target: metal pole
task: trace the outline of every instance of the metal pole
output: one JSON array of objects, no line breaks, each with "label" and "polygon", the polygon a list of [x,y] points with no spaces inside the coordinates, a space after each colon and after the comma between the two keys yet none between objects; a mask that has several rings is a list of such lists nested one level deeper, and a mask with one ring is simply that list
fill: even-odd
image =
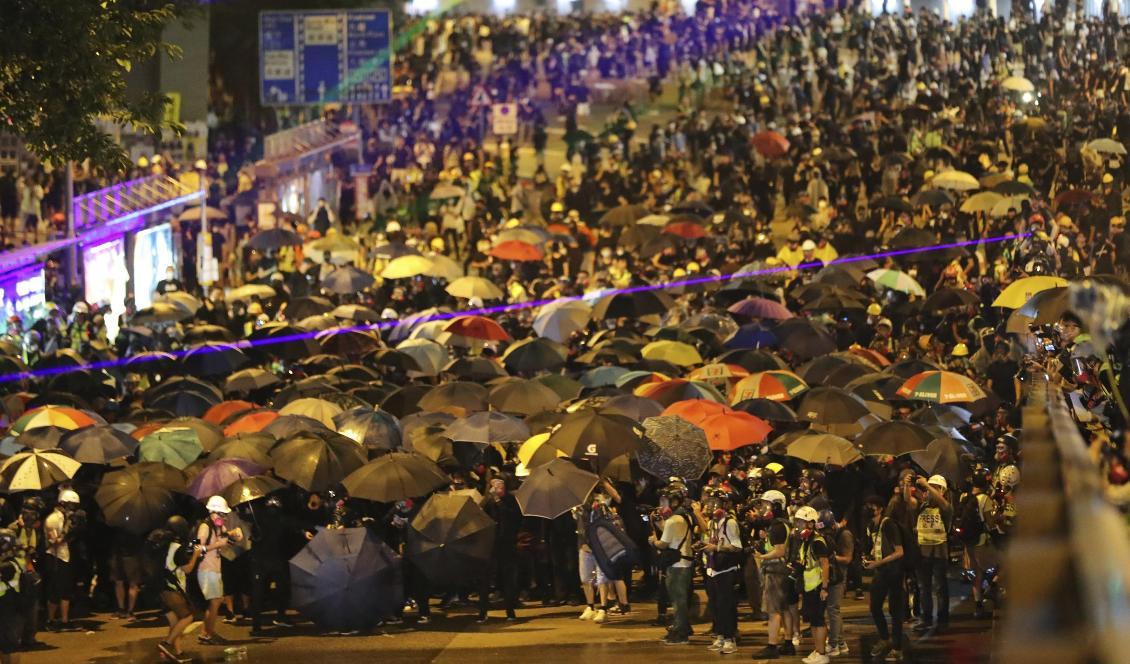
[{"label": "metal pole", "polygon": [[[74,197],[74,184],[73,173],[75,165],[73,160],[66,163],[64,212],[66,221],[66,238],[71,239],[75,238]],[[73,243],[68,245],[66,252],[67,274],[67,285],[72,288],[78,286],[77,251],[77,245]]]}]

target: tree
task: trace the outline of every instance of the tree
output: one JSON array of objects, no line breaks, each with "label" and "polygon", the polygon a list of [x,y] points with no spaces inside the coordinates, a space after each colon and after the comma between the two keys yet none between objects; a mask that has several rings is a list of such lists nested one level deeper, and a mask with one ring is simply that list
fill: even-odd
[{"label": "tree", "polygon": [[179,57],[180,48],[162,41],[163,28],[172,21],[187,17],[194,6],[187,0],[0,0],[0,24],[4,25],[0,46],[0,120],[25,141],[30,151],[55,163],[88,158],[111,173],[129,169],[129,156],[95,122],[102,118],[157,134],[167,125],[163,120],[166,96],[149,94],[127,96],[126,77],[132,65],[156,57]]}]

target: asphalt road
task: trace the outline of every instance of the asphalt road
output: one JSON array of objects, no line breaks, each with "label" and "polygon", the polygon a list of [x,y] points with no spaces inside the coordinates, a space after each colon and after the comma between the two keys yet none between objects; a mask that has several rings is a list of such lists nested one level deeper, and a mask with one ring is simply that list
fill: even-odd
[{"label": "asphalt road", "polygon": [[[707,651],[709,622],[698,617],[691,646],[664,646],[658,642],[663,630],[650,624],[657,614],[654,603],[633,604],[632,616],[602,625],[576,619],[581,609],[572,606],[545,608],[532,601],[519,610],[519,622],[503,622],[501,610],[492,611],[491,620],[485,626],[475,623],[476,608],[461,606],[444,613],[434,608],[431,625],[419,626],[407,615],[405,624],[355,636],[326,636],[308,623],[292,628],[271,628],[265,637],[251,638],[247,624],[221,625],[218,632],[232,642],[227,646],[202,646],[186,640],[186,650],[196,662],[341,662],[376,662],[399,664],[493,662],[535,662],[545,664],[572,662],[698,662],[722,659],[746,661],[766,643],[766,623],[752,621],[744,603],[741,607],[739,652],[726,657]],[[56,664],[60,662],[143,663],[159,662],[155,645],[164,633],[161,617],[149,611],[141,621],[132,625],[101,615],[80,621],[86,631],[71,633],[44,633],[39,636],[50,648],[23,654],[23,664]],[[969,600],[954,599],[951,628],[943,635],[915,636],[906,660],[925,664],[944,663],[980,664],[990,659],[992,621],[974,620]],[[849,664],[870,661],[861,652],[875,642],[865,600],[848,599],[845,608],[845,630],[851,653],[833,661]],[[968,587],[954,585],[955,599],[968,593]],[[802,656],[813,650],[807,638],[799,650]],[[247,649],[243,659],[236,653],[225,653],[226,648]],[[779,661],[800,661],[798,657]]]}]

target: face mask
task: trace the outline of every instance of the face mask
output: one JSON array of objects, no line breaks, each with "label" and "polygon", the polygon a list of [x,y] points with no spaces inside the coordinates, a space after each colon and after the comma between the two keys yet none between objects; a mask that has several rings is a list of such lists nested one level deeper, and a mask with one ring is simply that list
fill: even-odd
[{"label": "face mask", "polygon": [[807,540],[811,538],[814,534],[814,529],[806,527],[800,530],[799,535],[802,539]]},{"label": "face mask", "polygon": [[212,523],[218,527],[223,525],[223,518],[217,514],[212,514]]},{"label": "face mask", "polygon": [[726,514],[725,510],[721,508],[718,508],[713,511],[712,515],[715,520],[719,520],[723,518]]}]

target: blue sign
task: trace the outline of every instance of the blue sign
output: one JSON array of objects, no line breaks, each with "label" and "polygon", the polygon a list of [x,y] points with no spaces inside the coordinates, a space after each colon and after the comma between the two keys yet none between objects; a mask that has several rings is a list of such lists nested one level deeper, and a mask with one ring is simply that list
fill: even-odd
[{"label": "blue sign", "polygon": [[269,11],[260,13],[260,95],[262,104],[273,106],[330,103],[382,103],[390,100],[392,83],[391,17],[387,10],[314,11]]}]

